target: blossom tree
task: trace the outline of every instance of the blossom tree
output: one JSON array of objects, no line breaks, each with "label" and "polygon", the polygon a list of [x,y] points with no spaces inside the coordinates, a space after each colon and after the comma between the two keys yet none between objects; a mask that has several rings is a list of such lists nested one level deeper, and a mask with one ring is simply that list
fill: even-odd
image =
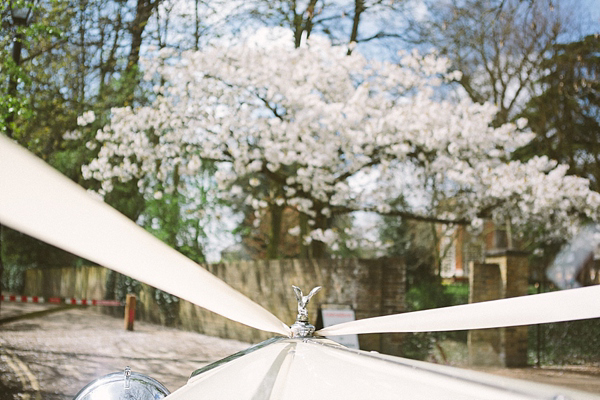
[{"label": "blossom tree", "polygon": [[[481,227],[483,218],[510,222],[516,230],[532,223],[542,229],[547,240],[563,236],[580,217],[596,220],[600,203],[600,194],[590,191],[587,180],[567,175],[567,168],[541,156],[527,162],[509,161],[511,152],[533,139],[523,120],[492,128],[496,108],[489,104],[477,104],[468,99],[444,100],[437,89],[446,82],[461,78],[458,72],[448,72],[449,61],[433,54],[404,53],[399,64],[369,60],[357,53],[347,56],[347,49],[333,46],[325,39],[313,35],[305,45],[295,50],[289,30],[263,30],[240,44],[183,53],[179,58],[164,50],[145,61],[146,81],[164,83],[155,85],[156,100],[148,107],[112,109],[112,121],[95,135],[101,147],[97,158],[83,169],[84,176],[102,182],[103,193],[111,190],[113,180],[139,179],[141,190],[151,194],[162,188],[173,188],[173,174],[194,176],[205,159],[218,164],[216,179],[224,197],[241,199],[256,210],[256,217],[267,211],[274,215],[289,206],[301,215],[299,226],[289,230],[311,246],[313,258],[322,255],[326,245],[337,247],[341,232],[331,229],[332,217],[357,211],[369,211],[425,221]],[[402,196],[408,200],[399,209],[395,200]]]}]

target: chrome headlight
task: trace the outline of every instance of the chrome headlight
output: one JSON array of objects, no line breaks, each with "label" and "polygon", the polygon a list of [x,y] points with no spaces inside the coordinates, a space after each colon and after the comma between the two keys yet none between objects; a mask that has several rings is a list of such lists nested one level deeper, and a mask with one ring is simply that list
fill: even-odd
[{"label": "chrome headlight", "polygon": [[75,396],[74,400],[118,400],[122,399],[141,400],[155,400],[162,399],[171,393],[166,387],[156,380],[145,375],[134,372],[128,367],[122,372],[111,373],[91,382],[87,385]]}]

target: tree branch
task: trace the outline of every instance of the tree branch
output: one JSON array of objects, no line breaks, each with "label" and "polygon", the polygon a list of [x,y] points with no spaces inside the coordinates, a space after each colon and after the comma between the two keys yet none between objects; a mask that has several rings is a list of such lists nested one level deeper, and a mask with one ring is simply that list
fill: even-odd
[{"label": "tree branch", "polygon": [[472,222],[466,218],[456,219],[439,218],[434,216],[418,214],[406,211],[394,210],[387,212],[382,212],[372,208],[363,208],[344,206],[335,206],[332,211],[332,214],[344,214],[361,211],[364,212],[372,212],[384,216],[395,216],[410,220],[425,222],[453,225],[468,225]]},{"label": "tree branch", "polygon": [[381,31],[376,34],[372,36],[366,38],[358,39],[356,41],[357,43],[361,43],[368,42],[372,40],[384,38],[403,38],[403,36],[399,34],[392,33],[388,33]]},{"label": "tree branch", "polygon": [[257,93],[255,93],[256,97],[262,101],[266,106],[274,115],[276,117],[282,121],[284,121],[283,117],[277,112],[276,108],[273,108],[267,99],[266,99],[262,97]]}]

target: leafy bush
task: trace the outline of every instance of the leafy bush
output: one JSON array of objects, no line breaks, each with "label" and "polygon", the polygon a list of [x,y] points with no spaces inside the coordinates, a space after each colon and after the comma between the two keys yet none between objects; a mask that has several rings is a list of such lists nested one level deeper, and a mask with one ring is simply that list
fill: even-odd
[{"label": "leafy bush", "polygon": [[[429,282],[425,282],[414,286],[409,289],[406,295],[406,301],[407,311],[416,311],[468,303],[468,285],[462,284],[442,285],[437,279],[433,279]],[[445,340],[452,340],[466,343],[467,339],[467,331],[454,331],[452,332],[438,332],[410,333],[405,335],[402,350],[404,357],[421,360],[426,359],[433,349],[434,344]]]}]

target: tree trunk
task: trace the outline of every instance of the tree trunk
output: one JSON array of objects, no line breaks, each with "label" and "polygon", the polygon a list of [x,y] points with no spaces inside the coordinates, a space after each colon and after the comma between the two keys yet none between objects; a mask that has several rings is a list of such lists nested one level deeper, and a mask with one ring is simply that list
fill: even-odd
[{"label": "tree trunk", "polygon": [[[12,56],[13,60],[16,66],[19,67],[21,60],[22,41],[23,37],[21,33],[17,33],[13,43]],[[14,74],[11,74],[9,78],[8,92],[9,98],[13,99],[16,97],[18,81]],[[13,138],[14,136],[13,128],[14,120],[14,112],[9,112],[9,114],[6,118],[6,133],[9,138]],[[3,228],[0,223],[0,297],[2,294],[2,281],[4,270],[4,266],[2,258],[2,234]]]},{"label": "tree trunk", "polygon": [[167,212],[169,214],[166,221],[170,222],[170,226],[167,228],[169,233],[169,245],[176,249],[177,249],[177,235],[181,224],[180,221],[179,193],[178,188],[180,181],[179,167],[180,166],[176,165],[174,170],[173,177],[173,184],[175,189],[171,198],[171,203],[166,206],[168,207]]},{"label": "tree trunk", "polygon": [[[353,20],[353,24],[350,39],[350,43],[357,42],[358,33],[358,29],[360,22],[361,15],[365,10],[364,0],[355,0],[355,12]],[[349,56],[352,52],[352,50],[350,47],[347,52]]]},{"label": "tree trunk", "polygon": [[325,243],[321,241],[312,241],[311,244],[312,259],[321,259],[325,257],[326,253],[326,249],[327,247]]},{"label": "tree trunk", "polygon": [[303,20],[302,15],[296,14],[294,14],[294,42],[295,48],[299,48],[301,44],[301,40],[303,31]]},{"label": "tree trunk", "polygon": [[441,279],[442,267],[442,258],[441,254],[442,252],[440,248],[442,244],[441,245],[440,239],[438,235],[436,224],[432,223],[430,224],[433,240],[433,251],[435,266],[436,275]]},{"label": "tree trunk", "polygon": [[[100,71],[100,77],[99,82],[100,86],[99,93],[99,98],[104,98],[106,91],[107,78],[113,75],[117,64],[116,55],[119,45],[119,41],[122,28],[122,19],[120,11],[116,17],[117,19],[115,23],[115,35],[113,39],[111,47],[105,61],[103,56],[101,54],[101,63],[99,67]],[[101,49],[104,50],[104,34],[102,34],[102,44]]]},{"label": "tree trunk", "polygon": [[[327,251],[327,244],[321,241],[312,240],[311,245],[311,259],[321,259],[326,257]],[[316,210],[317,216],[315,219],[315,229],[321,229],[323,232],[330,228],[331,219],[326,217],[321,214],[321,207]]]},{"label": "tree trunk", "polygon": [[137,0],[136,10],[136,14],[130,29],[131,36],[131,45],[127,65],[125,71],[125,76],[128,81],[126,87],[125,105],[132,105],[135,87],[138,81],[137,70],[139,64],[140,52],[143,39],[143,33],[148,22],[154,10],[160,2],[160,0]]},{"label": "tree trunk", "polygon": [[269,207],[271,218],[270,224],[269,241],[267,245],[267,259],[280,259],[280,253],[281,235],[283,216],[283,207],[271,204]]},{"label": "tree trunk", "polygon": [[[23,41],[23,33],[18,32],[15,37],[12,52],[12,56],[14,63],[17,68],[21,65],[21,53]],[[8,89],[7,93],[10,99],[15,99],[17,94],[17,90],[18,82],[17,76],[11,73],[9,77],[9,82]],[[5,120],[6,126],[6,133],[9,138],[15,138],[15,133],[13,130],[14,121],[15,117],[15,112],[10,110]]]},{"label": "tree trunk", "polygon": [[88,5],[84,2],[80,2],[80,17],[78,34],[79,32],[79,50],[78,61],[79,65],[78,69],[79,75],[78,84],[77,103],[79,106],[77,111],[80,113],[84,112],[83,106],[85,102],[86,76],[86,68],[87,54],[86,41],[85,10]]},{"label": "tree trunk", "polygon": [[[313,26],[312,19],[314,16],[315,8],[318,0],[310,0],[309,4],[304,12],[299,14],[294,9],[293,26],[294,34],[295,48],[300,48],[302,36],[305,31],[307,34],[307,38],[309,37]],[[306,18],[303,17],[306,13]]]},{"label": "tree trunk", "polygon": [[194,41],[194,50],[198,51],[199,49],[200,28],[199,7],[199,1],[201,0],[195,0],[195,20]]},{"label": "tree trunk", "polygon": [[310,246],[304,243],[304,237],[308,234],[309,230],[308,223],[308,216],[304,214],[300,213],[299,216],[300,236],[299,234],[300,254],[300,259],[310,259]]},{"label": "tree trunk", "polygon": [[316,5],[318,0],[311,0],[307,8],[306,12],[307,16],[304,29],[307,33],[307,38],[310,36],[313,26],[312,20],[314,16],[315,10]]}]

